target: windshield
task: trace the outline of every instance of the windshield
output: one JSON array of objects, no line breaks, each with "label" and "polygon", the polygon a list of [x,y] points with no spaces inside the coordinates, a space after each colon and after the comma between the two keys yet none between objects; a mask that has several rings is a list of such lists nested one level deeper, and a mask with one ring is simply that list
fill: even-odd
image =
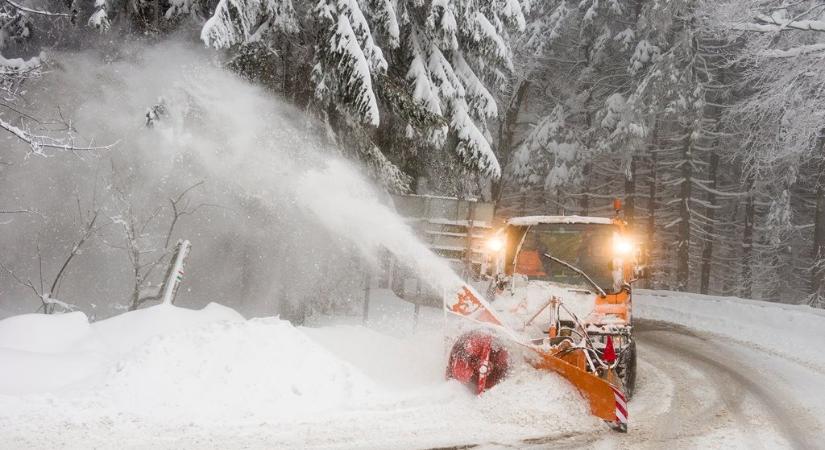
[{"label": "windshield", "polygon": [[613,291],[614,281],[611,263],[613,258],[612,245],[616,229],[614,225],[600,224],[540,224],[529,227],[515,261],[514,271],[527,276],[532,279],[591,287],[586,280],[574,271],[546,257],[546,253],[571,264],[585,272],[601,287],[606,291]]}]

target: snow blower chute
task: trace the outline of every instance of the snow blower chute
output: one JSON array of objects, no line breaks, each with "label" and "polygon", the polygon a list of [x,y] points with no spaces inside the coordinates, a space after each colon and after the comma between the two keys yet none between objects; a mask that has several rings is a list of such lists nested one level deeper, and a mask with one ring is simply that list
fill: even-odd
[{"label": "snow blower chute", "polygon": [[514,345],[527,349],[528,360],[536,369],[553,371],[568,380],[588,402],[593,415],[604,420],[615,430],[626,432],[628,421],[627,400],[635,388],[636,350],[631,334],[631,282],[644,272],[637,262],[641,253],[627,234],[624,222],[620,219],[571,216],[535,216],[514,218],[491,239],[488,296],[493,302],[488,302],[471,287],[465,285],[454,295],[445,297],[445,307],[448,312],[475,324],[476,328],[460,336],[452,346],[446,375],[469,385],[477,394],[489,389],[504,378],[511,362],[506,347]]}]

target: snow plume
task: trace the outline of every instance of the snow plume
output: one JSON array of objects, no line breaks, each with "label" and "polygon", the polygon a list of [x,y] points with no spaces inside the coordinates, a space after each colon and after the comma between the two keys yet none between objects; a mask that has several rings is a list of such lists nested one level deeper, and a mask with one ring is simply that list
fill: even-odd
[{"label": "snow plume", "polygon": [[[37,274],[37,259],[30,256],[38,246],[36,234],[25,230],[33,226],[60,230],[69,237],[49,232],[39,244],[44,253],[44,272],[49,273],[59,267],[63,238],[70,243],[77,203],[98,203],[106,220],[123,216],[122,203],[140,217],[157,217],[140,238],[149,240],[155,232],[165,232],[171,219],[170,198],[201,181],[205,182],[189,193],[190,206],[200,205],[195,213],[182,217],[171,242],[183,236],[194,243],[183,288],[176,304],[198,306],[210,301],[225,303],[250,314],[276,314],[284,301],[295,306],[334,297],[355,308],[361,304],[363,275],[381,247],[394,252],[403,263],[421,269],[437,290],[454,288],[460,282],[447,265],[427,250],[354,164],[342,159],[338,150],[322,145],[323,127],[261,88],[256,88],[214,63],[208,50],[167,42],[148,48],[122,48],[115,62],[103,63],[97,53],[53,55],[58,62],[72,60],[31,89],[33,103],[61,92],[62,114],[73,119],[72,125],[102,142],[121,142],[113,151],[104,154],[24,160],[0,184],[1,190],[51,217],[44,226],[37,216],[4,226],[0,242],[4,255],[3,262],[26,274]],[[106,306],[92,313],[105,317],[118,311],[111,299],[127,299],[131,276],[120,225],[105,228],[101,242],[86,248],[63,283],[60,300],[75,304],[88,313],[92,303]],[[162,97],[165,112],[146,126],[146,110],[159,102]],[[115,186],[123,191],[120,202],[110,201]],[[25,180],[36,174],[43,188]],[[33,311],[33,302],[18,312]],[[26,298],[23,290],[11,297]]]},{"label": "snow plume", "polygon": [[[303,173],[294,187],[297,192],[302,193],[302,204],[316,215],[319,221],[330,230],[356,243],[368,255],[373,255],[382,247],[387,248],[393,254],[414,267],[424,280],[430,280],[436,289],[452,290],[463,283],[452,271],[446,261],[436,257],[412,235],[408,226],[390,209],[378,202],[373,187],[345,161],[332,159],[324,167]],[[323,191],[324,195],[308,194]]]}]

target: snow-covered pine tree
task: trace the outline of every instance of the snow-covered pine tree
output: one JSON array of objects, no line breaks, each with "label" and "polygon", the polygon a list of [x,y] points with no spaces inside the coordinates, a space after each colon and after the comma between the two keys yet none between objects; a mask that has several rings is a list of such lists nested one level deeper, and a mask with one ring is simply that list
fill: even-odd
[{"label": "snow-covered pine tree", "polygon": [[[234,45],[260,40],[268,33],[279,31],[287,33],[297,31],[297,20],[291,0],[220,0],[215,8],[214,12],[204,25],[201,31],[201,38],[206,45],[216,48],[227,48]],[[166,16],[190,12],[192,3],[180,2],[173,2]]]},{"label": "snow-covered pine tree", "polygon": [[[367,160],[368,165],[385,167],[379,173],[399,173],[387,164],[398,155],[408,155],[409,141],[423,138],[433,147],[448,146],[458,155],[465,169],[495,179],[501,171],[492,147],[487,121],[496,116],[498,110],[491,86],[500,85],[512,66],[509,31],[524,31],[525,21],[521,4],[515,0],[401,0],[321,0],[307,12],[307,21],[301,21],[300,40],[313,43],[312,78],[315,92],[315,108],[345,145],[360,145],[359,154],[366,159],[376,156],[376,142],[381,141],[380,151],[386,158]],[[201,33],[209,45],[224,47],[259,39],[272,27],[286,22],[280,20],[289,3],[222,0]],[[360,126],[359,137],[370,137],[369,143],[355,142],[346,135]],[[398,177],[388,184],[397,185]]]},{"label": "snow-covered pine tree", "polygon": [[380,123],[378,101],[373,86],[373,73],[380,74],[387,70],[387,63],[382,52],[373,39],[371,29],[356,0],[321,0],[313,11],[316,19],[322,26],[315,47],[315,60],[313,70],[313,79],[316,86],[316,95],[325,107],[338,108],[349,114],[351,118],[366,125],[377,127]]},{"label": "snow-covered pine tree", "polygon": [[[743,5],[739,2],[727,1],[715,5],[709,17],[729,39],[743,41],[744,47],[734,62],[743,68],[742,86],[746,86],[734,107],[725,113],[728,128],[745,131],[747,146],[739,147],[744,169],[755,180],[763,180],[761,208],[766,210],[765,238],[761,241],[766,253],[777,252],[793,244],[798,251],[782,252],[783,257],[770,263],[769,267],[776,268],[765,281],[769,286],[775,281],[793,280],[801,273],[809,274],[808,280],[796,280],[797,285],[808,285],[811,302],[820,302],[825,285],[825,258],[825,215],[821,206],[825,203],[820,174],[825,166],[825,129],[821,119],[825,80],[821,67],[825,56],[825,10],[821,2],[811,1]],[[776,207],[783,204],[790,204],[780,209],[792,211],[793,232],[776,230]],[[809,234],[803,237],[800,232],[806,228]],[[803,243],[807,245],[807,249],[798,246]],[[790,200],[782,200],[789,194]]]},{"label": "snow-covered pine tree", "polygon": [[[537,123],[551,123],[560,106],[565,110],[565,125],[576,137],[581,155],[568,161],[576,161],[580,183],[566,186],[565,200],[554,199],[564,211],[592,213],[590,181],[604,178],[605,172],[615,170],[612,163],[597,168],[593,159],[602,153],[617,149],[620,145],[604,145],[612,134],[614,141],[619,139],[619,135],[633,130],[642,134],[640,127],[631,127],[627,117],[618,117],[615,112],[608,114],[607,100],[611,99],[615,108],[620,98],[625,103],[625,95],[614,96],[629,77],[625,65],[620,62],[626,60],[632,50],[628,43],[634,37],[625,24],[632,20],[632,2],[594,2],[586,1],[575,4],[565,1],[535,3],[528,17],[527,33],[518,40],[517,62],[527,73],[522,75],[530,84],[530,90],[537,95],[526,117],[538,114]],[[538,141],[530,135],[543,133],[537,125],[525,140]],[[613,129],[599,127],[603,116],[611,116],[605,123]],[[519,121],[510,121],[509,134]],[[523,150],[519,150],[519,156],[525,155]],[[627,159],[620,154],[619,161]],[[607,211],[609,202],[603,204]],[[515,110],[523,109],[516,105]]]}]

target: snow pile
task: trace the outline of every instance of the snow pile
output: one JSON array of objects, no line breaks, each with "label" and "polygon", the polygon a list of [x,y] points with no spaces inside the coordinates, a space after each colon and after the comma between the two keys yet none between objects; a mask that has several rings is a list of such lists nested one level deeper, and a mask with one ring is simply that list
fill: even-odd
[{"label": "snow pile", "polygon": [[163,304],[148,308],[127,313],[94,323],[90,326],[99,339],[113,351],[119,353],[124,353],[129,351],[153,337],[163,335],[180,332],[216,322],[233,321],[243,321],[244,317],[232,309],[216,303],[210,303],[201,310],[193,310]]},{"label": "snow pile", "polygon": [[818,310],[805,305],[791,305],[729,297],[720,297],[678,292],[635,290],[634,295],[634,315],[646,319],[659,320],[682,325],[696,330],[714,333],[739,341],[755,345],[769,351],[825,370],[825,358],[819,346],[811,344],[825,342],[825,310]]},{"label": "snow pile", "polygon": [[349,364],[340,360],[285,321],[270,318],[251,320],[247,322],[220,322],[178,333],[156,337],[117,363],[116,367],[108,377],[104,391],[121,409],[137,415],[170,422],[179,419],[201,423],[247,421],[253,417],[258,421],[294,420],[299,417],[341,407],[370,397],[374,389],[373,383]]},{"label": "snow pile", "polygon": [[209,304],[204,309],[197,311],[163,305],[129,313],[92,324],[81,311],[58,315],[28,314],[11,317],[0,321],[0,380],[0,394],[6,394],[56,390],[99,376],[112,361],[121,353],[127,352],[156,335],[182,330],[217,321],[232,320],[243,320],[242,316],[230,309],[216,304]]},{"label": "snow pile", "polygon": [[57,388],[71,384],[91,376],[102,368],[104,361],[97,352],[101,349],[88,339],[90,332],[90,327],[85,315],[79,312],[60,315],[29,314],[11,317],[0,321],[0,389],[0,393],[18,393]]},{"label": "snow pile", "polygon": [[[121,446],[175,448],[279,447],[402,448],[444,446],[526,438],[607,429],[589,414],[581,396],[560,377],[515,363],[512,376],[479,398],[458,382],[444,380],[445,350],[442,328],[433,323],[421,324],[418,334],[407,331],[412,317],[398,318],[398,326],[391,335],[358,325],[336,325],[318,328],[295,327],[277,318],[243,320],[235,311],[215,304],[196,312],[166,305],[131,312],[90,325],[80,313],[57,316],[19,316],[0,322],[0,353],[4,370],[0,398],[0,448],[53,447],[72,441],[90,447]],[[433,311],[421,315],[422,321],[441,317]],[[379,317],[382,327],[387,328],[393,316]],[[41,433],[43,428],[61,428],[61,433]],[[379,304],[393,301],[383,294]],[[26,337],[26,329],[39,330]]]},{"label": "snow pile", "polygon": [[51,353],[70,349],[78,342],[84,339],[90,331],[90,327],[87,317],[81,311],[58,315],[25,314],[8,318],[0,321],[0,348],[14,350],[42,353]]}]

